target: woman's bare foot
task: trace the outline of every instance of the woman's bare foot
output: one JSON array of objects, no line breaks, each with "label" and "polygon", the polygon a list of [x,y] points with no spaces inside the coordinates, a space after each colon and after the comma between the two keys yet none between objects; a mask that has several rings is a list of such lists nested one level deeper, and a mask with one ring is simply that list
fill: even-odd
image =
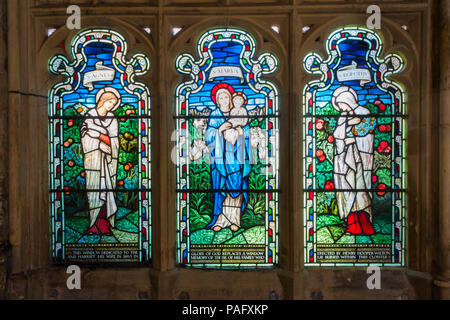
[{"label": "woman's bare foot", "polygon": [[230,226],[231,231],[235,232],[239,230],[239,227],[236,225],[234,224]]},{"label": "woman's bare foot", "polygon": [[222,230],[222,228],[218,226],[215,226],[213,229],[213,231],[218,232]]}]

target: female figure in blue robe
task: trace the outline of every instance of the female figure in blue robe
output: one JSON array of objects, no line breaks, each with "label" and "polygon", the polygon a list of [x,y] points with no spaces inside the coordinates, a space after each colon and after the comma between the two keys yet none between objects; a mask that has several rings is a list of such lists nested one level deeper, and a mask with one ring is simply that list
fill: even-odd
[{"label": "female figure in blue robe", "polygon": [[212,186],[214,190],[214,207],[213,216],[210,224],[205,228],[214,230],[216,232],[228,227],[233,231],[239,230],[240,226],[240,218],[247,204],[248,176],[252,168],[250,162],[250,145],[249,140],[250,134],[250,129],[248,124],[242,127],[240,126],[233,128],[232,124],[228,121],[231,109],[233,108],[232,97],[234,90],[230,84],[221,83],[215,86],[212,91],[212,100],[217,106],[210,116],[206,132],[206,144],[210,150],[211,160],[211,166]]}]

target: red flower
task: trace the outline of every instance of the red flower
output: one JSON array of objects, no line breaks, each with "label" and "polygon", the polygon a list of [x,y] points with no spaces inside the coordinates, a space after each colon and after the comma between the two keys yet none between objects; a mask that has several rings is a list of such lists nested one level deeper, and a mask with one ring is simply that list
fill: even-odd
[{"label": "red flower", "polygon": [[[382,183],[380,183],[377,188],[378,188],[378,190],[384,190],[386,189],[386,185]],[[383,196],[387,193],[383,191],[378,191],[377,194],[377,195],[382,196]]]},{"label": "red flower", "polygon": [[328,190],[334,189],[334,185],[332,181],[327,181],[325,185],[325,189]]},{"label": "red flower", "polygon": [[380,131],[382,132],[386,131],[386,126],[384,125],[380,125],[379,128]]},{"label": "red flower", "polygon": [[323,150],[320,150],[320,149],[316,151],[316,155],[319,161],[319,162],[323,162],[326,158],[324,154]]},{"label": "red flower", "polygon": [[373,183],[377,182],[378,178],[376,175],[373,175],[372,177],[372,181]]},{"label": "red flower", "polygon": [[327,140],[329,143],[333,143],[334,141],[334,137],[331,135],[330,135]]},{"label": "red flower", "polygon": [[387,142],[383,140],[384,141],[381,141],[377,149],[379,153],[389,153],[391,150],[391,148]]},{"label": "red flower", "polygon": [[317,119],[316,124],[316,129],[318,130],[322,130],[324,126],[324,120],[322,119]]},{"label": "red flower", "polygon": [[377,100],[374,102],[374,106],[375,104],[379,109],[380,111],[384,112],[386,108],[385,104],[381,103],[383,102],[379,100]]},{"label": "red flower", "polygon": [[386,130],[387,132],[391,131],[391,126],[390,125],[386,125]]}]

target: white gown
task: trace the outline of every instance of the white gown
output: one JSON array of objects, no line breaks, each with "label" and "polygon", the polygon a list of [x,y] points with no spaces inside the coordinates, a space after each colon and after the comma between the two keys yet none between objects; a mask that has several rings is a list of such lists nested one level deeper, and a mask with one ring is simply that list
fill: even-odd
[{"label": "white gown", "polygon": [[[340,218],[345,220],[351,212],[366,211],[372,221],[371,194],[369,191],[353,191],[360,189],[370,189],[373,164],[373,155],[374,133],[369,133],[364,136],[360,136],[354,135],[355,142],[345,145],[344,139],[349,138],[348,134],[351,132],[354,127],[348,124],[350,118],[343,116],[338,118],[336,128],[333,134],[335,141],[334,174],[335,188],[349,191],[336,191],[337,206]],[[355,115],[362,115],[370,113],[369,109],[359,106],[354,109]]]},{"label": "white gown", "polygon": [[[86,178],[86,188],[98,190],[103,189],[115,189],[116,185],[119,148],[118,127],[118,120],[110,118],[102,120],[98,118],[89,118],[98,116],[97,110],[93,109],[88,112],[81,128],[81,141],[83,149],[85,174]],[[107,217],[112,227],[114,227],[114,218],[118,208],[116,202],[114,192],[102,191],[87,192],[89,205],[90,227],[94,225],[103,205],[106,204]],[[99,139],[101,133],[110,137],[111,146],[107,145]],[[106,116],[115,116],[110,111]]]}]

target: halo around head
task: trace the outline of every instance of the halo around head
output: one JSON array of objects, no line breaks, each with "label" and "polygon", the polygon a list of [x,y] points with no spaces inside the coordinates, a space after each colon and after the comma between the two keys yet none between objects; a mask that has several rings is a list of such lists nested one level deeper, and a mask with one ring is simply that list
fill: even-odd
[{"label": "halo around head", "polygon": [[222,89],[225,90],[229,91],[231,97],[235,91],[233,87],[229,84],[225,83],[218,83],[220,84],[215,85],[212,90],[211,93],[211,98],[215,105],[216,103],[216,95],[218,91]]},{"label": "halo around head", "polygon": [[97,105],[98,103],[103,95],[103,94],[107,93],[111,93],[114,94],[117,99],[117,102],[113,109],[110,111],[114,111],[120,106],[121,102],[121,96],[118,90],[114,88],[110,87],[105,87],[101,89],[100,89],[96,95],[96,101]]},{"label": "halo around head", "polygon": [[243,105],[245,105],[243,106],[247,105],[248,100],[246,95],[242,92],[239,91],[235,92],[232,96],[233,99],[238,96],[242,97],[244,101]]},{"label": "halo around head", "polygon": [[345,86],[337,88],[333,93],[332,98],[332,104],[334,108],[335,109],[339,111],[338,103],[342,102],[348,105],[353,109],[355,109],[358,105],[358,96],[355,90],[352,88]]}]

